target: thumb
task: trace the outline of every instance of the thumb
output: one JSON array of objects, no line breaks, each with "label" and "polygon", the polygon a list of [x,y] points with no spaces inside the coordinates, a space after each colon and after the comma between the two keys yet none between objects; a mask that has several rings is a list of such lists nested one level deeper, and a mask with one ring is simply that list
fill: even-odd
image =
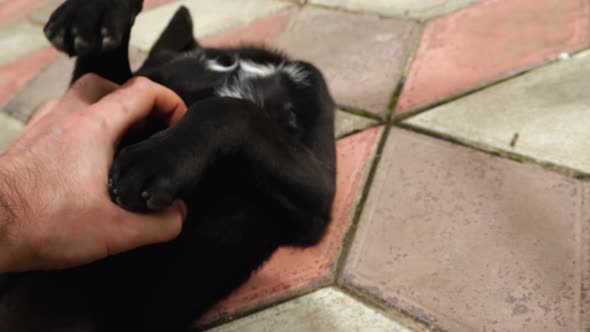
[{"label": "thumb", "polygon": [[173,203],[171,207],[157,213],[151,214],[138,214],[125,211],[120,221],[119,225],[127,231],[120,231],[121,236],[115,246],[120,248],[119,252],[130,250],[142,246],[170,241],[176,238],[181,232],[183,223],[187,215],[187,208],[185,203],[179,200]]},{"label": "thumb", "polygon": [[103,117],[104,123],[108,125],[109,135],[113,138],[118,138],[133,124],[139,122],[147,117],[151,113],[165,120],[169,123],[176,121],[186,112],[186,106],[180,97],[171,90],[167,88],[142,77],[138,77],[131,80],[120,88],[103,98],[91,107],[90,111],[99,117]]}]

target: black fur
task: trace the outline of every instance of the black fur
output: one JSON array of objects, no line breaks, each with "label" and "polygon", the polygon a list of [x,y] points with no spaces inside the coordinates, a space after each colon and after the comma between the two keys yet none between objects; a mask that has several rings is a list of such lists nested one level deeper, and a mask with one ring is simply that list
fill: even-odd
[{"label": "black fur", "polygon": [[[189,112],[173,127],[156,132],[160,126],[152,120],[147,132],[129,138],[116,157],[111,172],[109,191],[115,202],[128,209],[142,212],[164,208],[178,197],[187,201],[189,214],[180,237],[172,242],[143,248],[79,268],[53,272],[33,272],[8,276],[0,290],[0,331],[14,332],[135,331],[173,332],[187,330],[195,320],[215,303],[243,283],[281,245],[310,246],[320,241],[329,221],[335,188],[335,145],[333,135],[333,103],[321,73],[310,64],[290,60],[281,54],[258,48],[212,49],[202,48],[192,35],[192,23],[187,9],[181,7],[155,45],[144,65],[135,75],[147,77],[174,90],[189,106]],[[121,84],[133,76],[129,67],[127,51],[131,26],[142,5],[142,0],[68,0],[54,13],[44,31],[57,48],[77,58],[74,81],[86,73],[93,72]],[[237,79],[234,71],[213,71],[207,69],[206,60],[216,60],[222,66],[232,66],[239,60],[279,67],[291,65],[303,73],[299,78],[281,71],[248,81],[253,98],[221,97],[220,88]]]}]

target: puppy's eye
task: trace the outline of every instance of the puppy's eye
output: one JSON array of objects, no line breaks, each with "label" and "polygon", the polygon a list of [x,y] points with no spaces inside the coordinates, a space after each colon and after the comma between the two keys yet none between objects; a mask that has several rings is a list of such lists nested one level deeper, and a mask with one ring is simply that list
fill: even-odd
[{"label": "puppy's eye", "polygon": [[235,57],[228,55],[221,55],[221,56],[217,58],[217,61],[221,66],[226,67],[230,67],[234,66],[237,62],[237,60]]},{"label": "puppy's eye", "polygon": [[207,66],[210,70],[220,72],[226,72],[234,70],[238,67],[238,61],[237,57],[232,56],[228,55],[222,55],[213,59],[207,59]]}]

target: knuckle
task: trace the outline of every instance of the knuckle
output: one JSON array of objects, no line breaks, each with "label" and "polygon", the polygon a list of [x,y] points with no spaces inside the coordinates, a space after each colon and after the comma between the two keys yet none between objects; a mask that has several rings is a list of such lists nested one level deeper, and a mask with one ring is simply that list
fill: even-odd
[{"label": "knuckle", "polygon": [[63,122],[64,129],[70,131],[74,130],[78,130],[101,129],[96,127],[101,125],[101,119],[90,112],[84,111],[79,112],[71,113],[66,116]]},{"label": "knuckle", "polygon": [[113,108],[122,113],[125,114],[125,115],[130,113],[131,111],[130,107],[127,103],[123,98],[115,98],[111,101],[113,101]]},{"label": "knuckle", "polygon": [[72,89],[78,89],[83,88],[90,84],[94,84],[95,82],[104,80],[104,79],[94,73],[89,73],[85,74],[76,81],[74,83],[71,88]]},{"label": "knuckle", "polygon": [[151,88],[156,84],[150,80],[145,77],[139,76],[133,78],[129,81],[129,85],[135,87],[144,89]]}]

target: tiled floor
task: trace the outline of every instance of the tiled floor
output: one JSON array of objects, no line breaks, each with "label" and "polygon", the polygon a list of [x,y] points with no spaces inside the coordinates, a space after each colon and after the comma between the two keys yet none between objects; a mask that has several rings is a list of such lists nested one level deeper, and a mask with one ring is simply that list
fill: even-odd
[{"label": "tiled floor", "polygon": [[396,19],[382,18],[372,15],[361,15],[310,7],[308,6],[295,16],[278,41],[277,45],[292,55],[314,63],[322,68],[334,97],[339,104],[351,108],[369,111],[382,117],[386,116],[392,95],[404,71],[407,60],[418,35],[418,25],[411,21]]},{"label": "tiled floor", "polygon": [[436,102],[474,89],[496,80],[521,71],[541,62],[554,59],[561,53],[575,51],[590,45],[590,23],[588,19],[590,12],[590,2],[575,0],[488,0],[460,11],[434,19],[426,23],[421,41],[399,103],[397,107],[397,112],[405,112],[428,106]]},{"label": "tiled floor", "polygon": [[[226,46],[250,43],[283,49],[294,56],[317,64],[324,72],[338,105],[335,134],[338,140],[338,189],[330,230],[320,245],[307,250],[281,249],[251,280],[194,324],[197,328],[215,331],[424,331],[428,330],[461,331],[590,332],[590,183],[590,92],[590,2],[583,0],[251,0],[245,1],[151,0],[135,25],[131,50],[134,67],[138,66],[172,13],[183,3],[194,14],[195,34],[208,46]],[[0,1],[0,151],[14,138],[33,109],[47,98],[59,96],[66,89],[73,62],[48,47],[40,28],[60,0]]]}]

